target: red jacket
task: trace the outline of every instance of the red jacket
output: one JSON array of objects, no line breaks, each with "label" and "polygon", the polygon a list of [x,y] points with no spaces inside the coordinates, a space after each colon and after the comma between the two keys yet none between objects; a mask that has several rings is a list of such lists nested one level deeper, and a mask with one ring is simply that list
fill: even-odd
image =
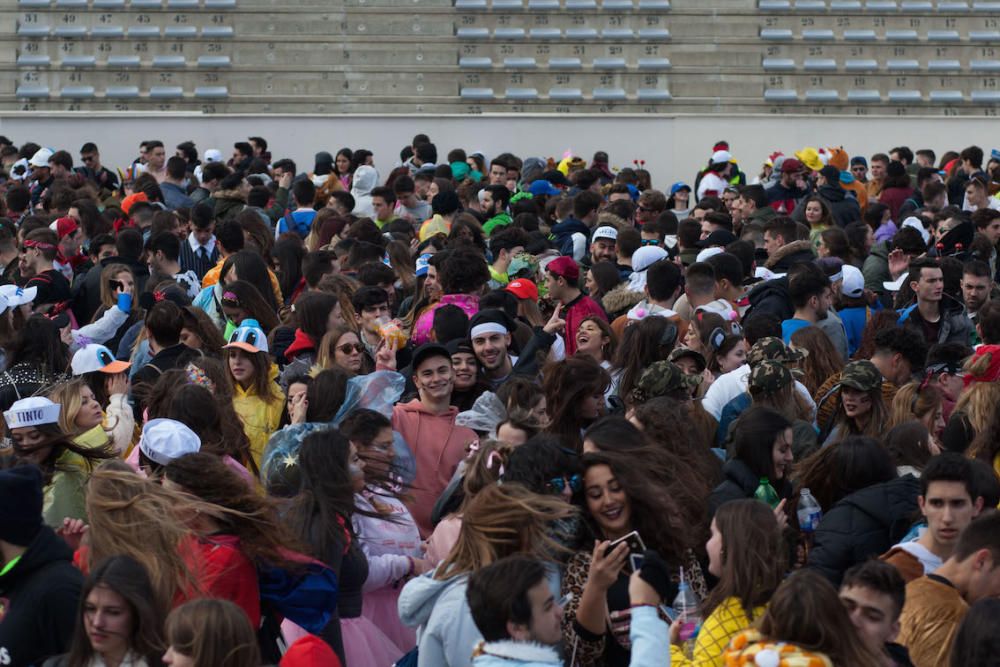
[{"label": "red jacket", "polygon": [[588,317],[595,316],[607,322],[607,315],[598,303],[588,296],[582,293],[577,298],[564,306],[562,316],[566,323],[565,336],[566,356],[572,356],[575,352],[577,347],[576,338],[577,331],[582,321]]}]

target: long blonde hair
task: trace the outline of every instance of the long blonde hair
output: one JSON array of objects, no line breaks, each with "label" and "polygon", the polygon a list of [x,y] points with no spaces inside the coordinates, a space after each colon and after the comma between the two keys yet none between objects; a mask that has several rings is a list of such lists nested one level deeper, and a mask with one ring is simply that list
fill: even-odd
[{"label": "long blonde hair", "polygon": [[[1000,405],[1000,383],[975,381],[963,391],[952,413],[965,413],[976,434],[981,433],[988,429],[997,405]],[[972,357],[965,363],[963,370],[967,375],[980,376],[984,375],[991,362],[991,354],[988,353]]]},{"label": "long blonde hair", "polygon": [[921,381],[912,381],[899,388],[891,403],[889,419],[886,430],[915,419],[922,422],[928,414],[932,414],[942,405],[942,396],[940,391],[932,385],[922,386]]},{"label": "long blonde hair", "polygon": [[[117,297],[110,285],[111,281],[116,279],[119,274],[123,273],[127,273],[133,278],[133,287],[135,284],[135,278],[134,273],[130,267],[121,263],[112,263],[103,268],[100,275],[100,292],[101,306],[105,310],[117,304]],[[98,310],[99,315],[103,310]]]},{"label": "long blonde hair", "polygon": [[[61,405],[58,423],[62,431],[70,437],[79,435],[84,431],[74,423],[82,405],[81,393],[86,384],[82,379],[78,378],[56,385],[49,394],[50,400]],[[110,436],[113,429],[104,428],[105,433]]]},{"label": "long blonde hair", "polygon": [[362,345],[362,365],[360,371],[362,373],[366,372],[367,358],[364,352],[364,346],[361,340],[361,336],[355,329],[344,326],[339,326],[328,329],[327,333],[323,336],[316,348],[316,361],[315,365],[322,369],[329,369],[334,367],[341,368],[336,362],[336,348],[341,338],[349,333],[355,334],[358,338],[358,343]]},{"label": "long blonde hair", "polygon": [[182,554],[194,555],[194,547],[187,545],[188,536],[192,534],[182,517],[207,512],[210,517],[216,512],[211,505],[199,501],[181,492],[166,489],[158,483],[140,476],[122,461],[107,461],[92,473],[86,493],[86,510],[91,523],[88,534],[91,543],[85,562],[88,570],[109,556],[128,555],[146,568],[161,607],[170,609],[178,593],[190,596],[198,591],[197,574],[191,570]]},{"label": "long blonde hair", "polygon": [[442,580],[476,571],[508,555],[523,553],[541,559],[551,559],[553,555],[566,550],[550,535],[552,522],[572,516],[577,511],[564,501],[553,496],[544,496],[533,493],[519,484],[509,483],[489,486],[481,490],[464,508],[461,530],[457,541],[436,572],[435,578]]}]

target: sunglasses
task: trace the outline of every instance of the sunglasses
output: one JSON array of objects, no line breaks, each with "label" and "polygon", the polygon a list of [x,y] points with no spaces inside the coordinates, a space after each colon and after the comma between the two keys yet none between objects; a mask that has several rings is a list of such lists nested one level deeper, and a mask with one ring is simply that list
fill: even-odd
[{"label": "sunglasses", "polygon": [[353,352],[361,353],[364,348],[360,343],[346,343],[337,347],[337,349],[341,352],[345,354],[349,354]]},{"label": "sunglasses", "polygon": [[92,162],[95,160],[95,156],[89,155],[85,156],[81,156],[81,160],[86,163],[88,162]]},{"label": "sunglasses", "polygon": [[659,239],[641,239],[641,246],[658,246],[660,242]]},{"label": "sunglasses", "polygon": [[575,474],[567,479],[565,476],[550,479],[547,483],[548,490],[555,494],[562,494],[566,488],[568,483],[570,490],[574,493],[578,492],[582,487],[582,478],[580,474]]}]

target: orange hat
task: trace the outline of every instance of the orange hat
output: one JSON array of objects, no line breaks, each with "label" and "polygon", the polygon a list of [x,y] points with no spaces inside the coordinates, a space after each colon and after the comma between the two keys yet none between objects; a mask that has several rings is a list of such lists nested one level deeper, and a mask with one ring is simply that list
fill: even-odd
[{"label": "orange hat", "polygon": [[139,202],[149,202],[148,196],[144,192],[140,192],[127,196],[122,202],[122,211],[127,215],[129,214],[132,207]]},{"label": "orange hat", "polygon": [[846,151],[842,147],[834,148],[827,148],[828,158],[827,164],[835,167],[841,171],[848,171],[849,157]]}]

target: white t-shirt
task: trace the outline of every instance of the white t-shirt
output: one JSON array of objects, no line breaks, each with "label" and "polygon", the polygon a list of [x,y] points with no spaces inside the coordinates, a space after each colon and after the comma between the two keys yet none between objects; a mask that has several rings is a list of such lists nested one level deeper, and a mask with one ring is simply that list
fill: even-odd
[{"label": "white t-shirt", "polygon": [[[734,398],[747,391],[749,378],[751,370],[749,364],[745,364],[736,369],[720,376],[710,386],[702,400],[702,407],[718,421],[721,417],[722,409]],[[797,392],[804,397],[811,406],[811,412],[815,420],[816,405],[807,388],[798,381],[794,381]]]},{"label": "white t-shirt", "polygon": [[943,563],[942,559],[931,552],[917,541],[912,541],[894,545],[897,547],[915,557],[920,561],[924,568],[925,575],[935,572]]}]

